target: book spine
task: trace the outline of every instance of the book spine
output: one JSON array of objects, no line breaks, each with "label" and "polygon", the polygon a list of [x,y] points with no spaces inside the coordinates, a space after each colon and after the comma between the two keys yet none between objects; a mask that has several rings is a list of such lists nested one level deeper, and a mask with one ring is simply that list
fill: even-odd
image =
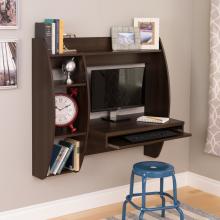
[{"label": "book spine", "polygon": [[63,40],[64,30],[64,22],[61,18],[59,21],[59,54],[62,54],[64,51],[64,44]]},{"label": "book spine", "polygon": [[74,166],[73,168],[74,164],[74,150],[75,146],[73,149],[73,150],[70,155],[68,159],[67,160],[66,164],[65,165],[65,169],[72,171],[74,171]]},{"label": "book spine", "polygon": [[56,53],[59,53],[59,20],[57,19],[55,19],[55,49]]},{"label": "book spine", "polygon": [[51,53],[54,54],[55,54],[55,26],[54,19],[45,19],[44,22],[46,24],[51,24]]},{"label": "book spine", "polygon": [[55,33],[56,35],[55,30],[55,23],[52,23],[52,43],[51,41],[52,45],[52,54],[55,54],[56,53],[56,49],[55,51],[56,48],[55,47],[56,42],[55,41]]},{"label": "book spine", "polygon": [[36,23],[35,26],[35,37],[38,38],[44,38],[46,42],[47,46],[49,52],[51,53],[52,47],[52,25],[47,23]]},{"label": "book spine", "polygon": [[59,168],[57,172],[57,174],[60,174],[62,171],[65,165],[65,164],[67,161],[70,155],[73,150],[73,148],[75,147],[71,146],[68,151],[66,155]]},{"label": "book spine", "polygon": [[63,149],[62,147],[54,163],[53,164],[53,165],[50,170],[50,172],[52,175],[54,171],[58,163],[58,162],[60,159],[64,151],[64,147]]},{"label": "book spine", "polygon": [[78,141],[77,140],[76,145],[74,149],[74,171],[79,171],[80,169],[80,142]]},{"label": "book spine", "polygon": [[45,34],[46,44],[47,42],[49,52],[51,53],[52,49],[52,25],[51,24],[47,24],[46,26],[45,24]]},{"label": "book spine", "polygon": [[64,149],[63,153],[62,154],[59,159],[58,158],[57,164],[53,172],[54,175],[56,175],[59,168],[67,153],[69,149],[69,148],[63,146],[62,149]]}]

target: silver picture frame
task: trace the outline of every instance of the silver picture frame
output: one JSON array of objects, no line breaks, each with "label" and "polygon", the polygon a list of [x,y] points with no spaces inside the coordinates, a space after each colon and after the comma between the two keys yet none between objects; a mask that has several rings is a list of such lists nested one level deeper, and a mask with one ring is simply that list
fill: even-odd
[{"label": "silver picture frame", "polygon": [[19,25],[19,6],[18,1],[20,0],[0,0],[0,29],[6,30],[9,29],[18,29]]},{"label": "silver picture frame", "polygon": [[135,27],[139,28],[140,38],[140,44],[141,49],[150,49],[154,50],[155,49],[159,49],[159,18],[134,18],[134,27]]},{"label": "silver picture frame", "polygon": [[111,28],[112,47],[112,50],[116,51],[127,50],[139,50],[140,48],[140,35],[139,28],[127,26],[115,26]]},{"label": "silver picture frame", "polygon": [[10,39],[8,40],[0,40],[0,90],[5,89],[14,89],[18,87],[18,78],[17,74],[18,70],[18,40],[16,39]]}]

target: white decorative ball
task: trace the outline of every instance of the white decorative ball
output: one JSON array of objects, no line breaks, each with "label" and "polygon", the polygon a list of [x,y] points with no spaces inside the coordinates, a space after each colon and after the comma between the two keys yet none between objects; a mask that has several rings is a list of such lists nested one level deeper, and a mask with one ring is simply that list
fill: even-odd
[{"label": "white decorative ball", "polygon": [[66,71],[69,72],[73,72],[75,70],[76,66],[75,62],[72,60],[71,60],[67,62],[65,66]]}]

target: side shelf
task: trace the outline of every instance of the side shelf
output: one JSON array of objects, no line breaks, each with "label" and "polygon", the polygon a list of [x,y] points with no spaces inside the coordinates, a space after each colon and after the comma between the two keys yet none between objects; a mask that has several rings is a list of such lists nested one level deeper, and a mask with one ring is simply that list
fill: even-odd
[{"label": "side shelf", "polygon": [[33,117],[32,126],[32,171],[33,175],[42,179],[46,177],[48,170],[53,145],[54,137],[54,131],[55,111],[54,106],[53,83],[51,68],[50,64],[49,55],[47,51],[46,44],[43,40],[40,41],[34,40],[32,42],[33,51],[32,64],[32,119]]},{"label": "side shelf", "polygon": [[[33,119],[32,124],[32,132],[33,136],[32,147],[32,175],[44,180],[47,176],[54,144],[61,140],[71,137],[76,140],[80,141],[80,167],[81,167],[84,157],[86,151],[88,135],[90,106],[89,101],[89,92],[85,59],[83,55],[75,57],[76,69],[72,76],[73,84],[71,85],[66,85],[63,80],[55,80],[54,71],[57,70],[61,72],[63,62],[71,58],[69,57],[63,57],[62,60],[58,59],[53,59],[47,50],[46,43],[43,39],[33,39],[32,42],[33,53],[32,62],[33,63],[32,70],[32,101],[33,111],[32,115]],[[71,93],[72,88],[77,88],[77,96],[75,97],[79,110],[77,118],[73,125],[78,129],[74,134],[68,127],[62,128],[55,127],[55,93]],[[65,171],[60,174],[71,172],[73,171]]]}]

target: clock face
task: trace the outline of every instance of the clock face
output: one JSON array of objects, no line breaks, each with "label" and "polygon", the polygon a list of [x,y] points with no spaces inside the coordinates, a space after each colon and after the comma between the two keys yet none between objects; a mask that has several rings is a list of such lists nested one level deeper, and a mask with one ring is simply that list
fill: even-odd
[{"label": "clock face", "polygon": [[58,94],[56,95],[55,96],[55,122],[56,126],[60,126],[61,127],[66,126],[73,122],[74,121],[76,117],[78,112],[78,108],[76,102],[70,96],[63,94]]}]

